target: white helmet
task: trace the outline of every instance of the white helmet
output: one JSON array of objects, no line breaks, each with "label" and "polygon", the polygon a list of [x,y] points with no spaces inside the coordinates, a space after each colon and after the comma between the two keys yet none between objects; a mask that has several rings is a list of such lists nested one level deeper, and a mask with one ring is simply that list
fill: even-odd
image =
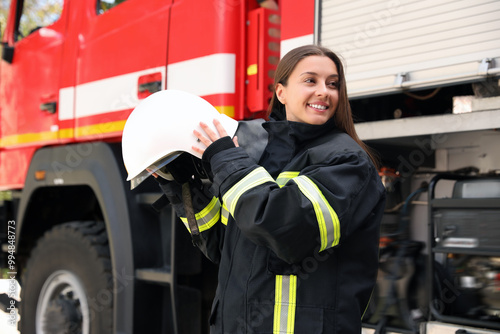
[{"label": "white helmet", "polygon": [[131,181],[131,190],[154,172],[168,179],[168,174],[163,173],[159,170],[178,157],[182,152],[186,152],[200,159],[200,154],[193,150],[192,146],[204,147],[193,133],[194,128],[203,133],[199,125],[203,121],[217,133],[213,123],[214,118],[219,120],[229,136],[233,137],[238,125],[237,121],[219,112],[209,103],[199,96],[179,90],[164,90],[155,93],[143,100],[132,112],[126,122],[122,136],[122,153],[125,166],[128,173],[127,181]]}]

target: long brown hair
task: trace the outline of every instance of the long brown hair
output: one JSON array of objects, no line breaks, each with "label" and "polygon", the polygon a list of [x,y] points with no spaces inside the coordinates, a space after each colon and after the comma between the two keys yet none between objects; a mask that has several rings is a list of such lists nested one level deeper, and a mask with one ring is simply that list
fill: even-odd
[{"label": "long brown hair", "polygon": [[[316,45],[305,45],[294,49],[290,51],[282,58],[277,67],[275,74],[274,82],[275,88],[278,83],[286,86],[289,78],[299,61],[310,56],[325,56],[331,59],[336,65],[339,77],[338,87],[339,93],[339,99],[337,109],[334,114],[335,124],[340,130],[346,133],[357,142],[368,155],[374,164],[378,166],[378,159],[374,153],[359,138],[355,130],[352,114],[348,98],[343,65],[339,57],[332,51],[324,47]],[[281,103],[277,97],[275,89],[269,105],[268,112],[276,111],[285,113],[285,106]]]}]

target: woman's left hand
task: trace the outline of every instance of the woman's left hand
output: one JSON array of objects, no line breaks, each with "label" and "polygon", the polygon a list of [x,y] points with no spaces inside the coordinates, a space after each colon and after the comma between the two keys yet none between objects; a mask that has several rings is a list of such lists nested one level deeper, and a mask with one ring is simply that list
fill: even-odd
[{"label": "woman's left hand", "polygon": [[[216,119],[214,119],[213,123],[218,133],[216,133],[206,124],[200,121],[200,126],[205,133],[205,135],[196,130],[193,130],[194,135],[198,138],[200,142],[204,144],[207,147],[220,138],[228,136],[227,132],[223,127],[221,123]],[[193,146],[192,147],[193,150],[201,154],[206,150],[199,147]],[[237,137],[235,136],[233,139],[235,146],[238,147]]]}]

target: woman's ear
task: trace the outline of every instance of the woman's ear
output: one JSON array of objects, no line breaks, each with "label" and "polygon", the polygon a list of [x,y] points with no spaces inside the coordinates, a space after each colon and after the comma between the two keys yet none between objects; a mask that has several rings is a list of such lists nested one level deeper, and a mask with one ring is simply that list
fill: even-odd
[{"label": "woman's ear", "polygon": [[284,105],[286,101],[285,94],[286,96],[284,86],[280,83],[279,82],[276,86],[276,95],[279,101]]}]

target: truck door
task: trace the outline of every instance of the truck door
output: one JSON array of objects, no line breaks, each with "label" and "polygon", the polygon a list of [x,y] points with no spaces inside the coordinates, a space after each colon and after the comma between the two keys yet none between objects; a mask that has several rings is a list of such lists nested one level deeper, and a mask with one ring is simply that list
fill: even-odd
[{"label": "truck door", "polygon": [[167,41],[171,0],[97,0],[97,7],[94,1],[86,1],[84,12],[85,21],[79,36],[79,45],[75,93],[75,140],[82,140],[120,137],[126,120],[131,111],[141,99],[154,92],[165,88],[165,81],[167,57]]},{"label": "truck door", "polygon": [[63,0],[43,1],[27,1],[19,0],[11,2],[14,7],[8,20],[15,20],[10,30],[6,30],[6,34],[11,34],[11,36],[5,36],[4,40],[10,40],[12,45],[5,45],[14,51],[11,58],[4,56],[1,64],[0,103],[2,107],[2,146],[11,148],[18,147],[37,146],[57,143],[59,138],[58,115],[60,66],[65,35],[66,19]]}]

